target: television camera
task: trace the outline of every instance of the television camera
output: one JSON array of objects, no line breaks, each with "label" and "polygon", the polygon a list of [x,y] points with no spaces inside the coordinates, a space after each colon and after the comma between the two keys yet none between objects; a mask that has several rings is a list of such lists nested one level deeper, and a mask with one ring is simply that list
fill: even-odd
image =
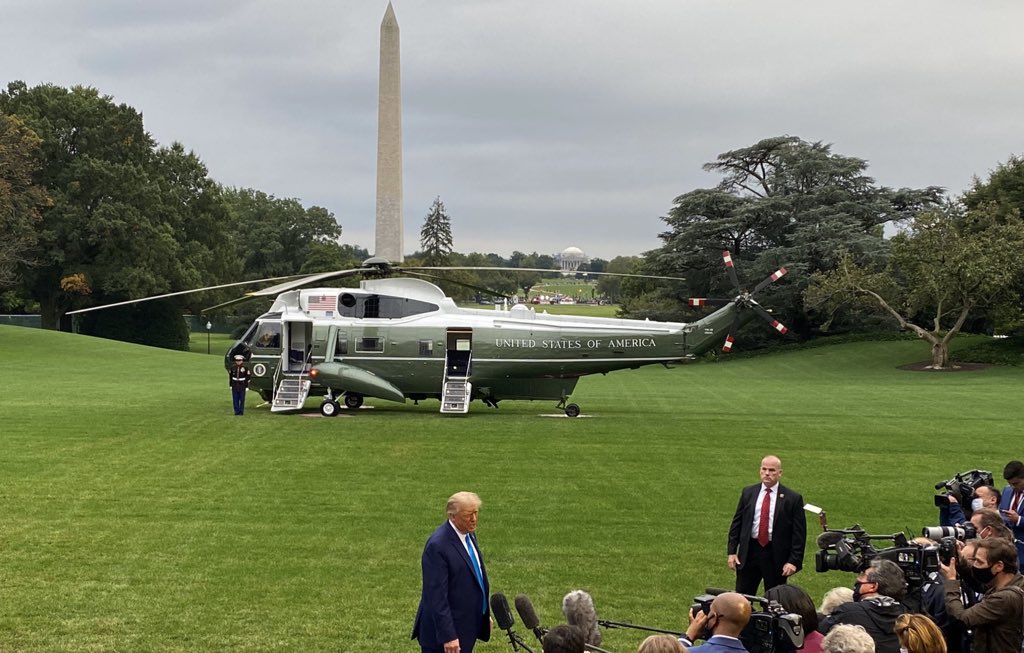
[{"label": "television camera", "polygon": [[[912,605],[921,601],[922,589],[925,583],[933,579],[939,570],[939,563],[948,564],[957,557],[956,539],[968,539],[974,535],[973,529],[968,526],[950,527],[925,527],[922,534],[930,539],[938,540],[938,544],[920,544],[909,541],[904,533],[875,535],[869,534],[857,523],[849,528],[827,530],[817,537],[818,549],[815,558],[815,568],[818,573],[834,570],[860,573],[865,570],[875,558],[893,561],[902,570],[907,586],[906,597],[892,597],[903,600],[904,604]],[[892,546],[877,548],[872,542],[887,541]]]},{"label": "television camera", "polygon": [[940,494],[935,495],[934,500],[936,507],[948,506],[949,502],[948,497],[953,496],[960,503],[966,514],[970,514],[970,507],[974,491],[984,485],[992,487],[994,483],[992,472],[984,470],[975,469],[954,475],[952,479],[939,482],[934,485],[936,490],[941,490]]},{"label": "television camera", "polygon": [[[739,636],[748,653],[792,653],[803,647],[805,634],[800,615],[787,612],[779,603],[759,596],[743,595],[751,603],[752,611],[750,620]],[[695,597],[690,609],[694,612],[700,611],[709,614],[715,596],[725,591],[709,588],[706,593]]]}]

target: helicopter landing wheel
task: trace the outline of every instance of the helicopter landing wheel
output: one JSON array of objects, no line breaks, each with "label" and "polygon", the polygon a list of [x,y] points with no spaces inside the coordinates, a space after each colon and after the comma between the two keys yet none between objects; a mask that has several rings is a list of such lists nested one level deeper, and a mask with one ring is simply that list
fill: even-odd
[{"label": "helicopter landing wheel", "polygon": [[350,393],[345,395],[344,400],[345,406],[349,409],[356,409],[360,408],[363,404],[364,400],[363,396],[359,394]]},{"label": "helicopter landing wheel", "polygon": [[338,403],[332,400],[327,399],[322,402],[319,408],[322,415],[326,417],[336,417],[340,411],[340,407]]},{"label": "helicopter landing wheel", "polygon": [[580,416],[581,411],[580,407],[576,403],[571,403],[566,406],[564,410],[566,416],[573,418]]}]

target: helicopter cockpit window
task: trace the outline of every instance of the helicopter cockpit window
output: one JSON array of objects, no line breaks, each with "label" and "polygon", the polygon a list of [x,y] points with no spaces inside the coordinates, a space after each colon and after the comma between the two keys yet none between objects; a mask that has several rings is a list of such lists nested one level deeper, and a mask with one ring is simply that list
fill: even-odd
[{"label": "helicopter cockpit window", "polygon": [[265,322],[260,324],[259,329],[256,334],[255,338],[252,342],[253,346],[266,349],[280,348],[281,344],[281,324],[276,322]]}]

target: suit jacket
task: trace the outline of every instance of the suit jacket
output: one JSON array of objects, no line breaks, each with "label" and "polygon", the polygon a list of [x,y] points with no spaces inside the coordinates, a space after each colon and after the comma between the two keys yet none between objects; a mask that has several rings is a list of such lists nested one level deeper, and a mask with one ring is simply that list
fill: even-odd
[{"label": "suit jacket", "polygon": [[[799,571],[802,567],[806,541],[806,521],[803,509],[804,501],[799,493],[781,484],[777,484],[775,488],[777,492],[770,547],[774,564],[779,570],[786,563],[792,563]],[[749,543],[752,537],[753,512],[761,507],[755,505],[762,483],[744,487],[729,532],[728,555],[738,554],[741,567],[747,563]]]},{"label": "suit jacket", "polygon": [[[1007,524],[1013,534],[1018,553],[1019,560],[1024,561],[1024,516],[1021,520],[1021,525]],[[1006,510],[1011,508],[1014,491],[1012,487],[1008,486],[1003,490],[999,505],[999,510]]]},{"label": "suit jacket", "polygon": [[427,540],[422,556],[422,594],[411,637],[419,640],[422,649],[440,649],[445,642],[458,639],[463,650],[471,650],[476,639],[487,641],[490,637],[490,607],[481,613],[483,603],[489,595],[489,586],[483,556],[474,534],[470,535],[480,563],[484,584],[483,590],[477,581],[469,555],[454,528],[446,520]]},{"label": "suit jacket", "polygon": [[690,653],[748,653],[742,643],[736,639],[714,635],[703,644],[688,649]]}]

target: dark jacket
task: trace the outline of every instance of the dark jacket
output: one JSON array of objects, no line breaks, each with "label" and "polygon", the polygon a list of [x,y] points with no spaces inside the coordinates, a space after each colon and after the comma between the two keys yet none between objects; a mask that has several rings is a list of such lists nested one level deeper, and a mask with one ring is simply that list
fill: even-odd
[{"label": "dark jacket", "polygon": [[239,366],[232,364],[228,371],[229,377],[229,386],[234,390],[244,390],[248,387],[251,374],[250,370],[244,365]]},{"label": "dark jacket", "polygon": [[956,580],[945,580],[945,598],[947,615],[958,620],[973,631],[973,653],[1020,653],[1024,630],[1022,622],[1024,618],[1024,577],[1017,573],[1007,586],[986,592],[978,604],[965,608],[962,602],[960,583]]},{"label": "dark jacket", "polygon": [[900,645],[897,637],[894,632],[894,625],[897,618],[906,612],[905,607],[890,597],[879,595],[874,595],[861,601],[846,603],[839,606],[819,624],[819,632],[826,634],[835,624],[861,625],[874,641],[876,653],[899,653]]},{"label": "dark jacket", "polygon": [[474,533],[470,537],[479,556],[484,585],[482,589],[476,578],[469,555],[453,527],[446,520],[428,539],[422,555],[422,571],[423,585],[420,603],[413,627],[412,638],[418,639],[423,649],[439,650],[444,643],[459,638],[462,651],[471,651],[476,640],[488,641],[490,637],[490,607],[482,611],[484,599],[490,594],[485,563]]},{"label": "dark jacket", "polygon": [[[802,567],[806,542],[806,520],[803,508],[804,503],[801,494],[781,484],[776,484],[777,494],[772,530],[771,552],[774,566],[779,570],[785,563],[792,563],[799,571]],[[744,487],[729,532],[728,555],[739,555],[741,569],[746,564],[753,521],[756,502],[762,483]]]}]

